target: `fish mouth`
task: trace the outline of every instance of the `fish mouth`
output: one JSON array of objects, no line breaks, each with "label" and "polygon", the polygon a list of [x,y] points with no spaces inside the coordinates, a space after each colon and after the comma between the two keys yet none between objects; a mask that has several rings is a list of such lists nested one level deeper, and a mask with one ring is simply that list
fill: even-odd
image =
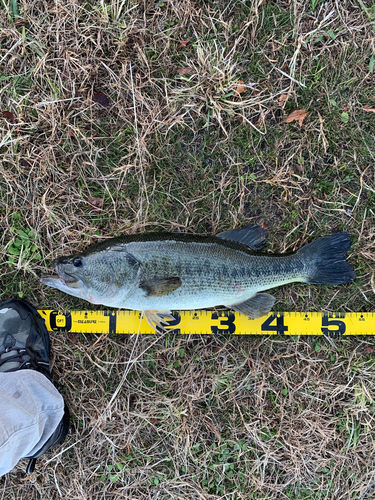
[{"label": "fish mouth", "polygon": [[82,288],[82,282],[79,280],[68,275],[64,274],[64,276],[52,275],[43,275],[41,278],[42,283],[46,284],[47,285],[52,286],[55,288],[59,288],[58,285],[59,284],[63,285],[64,287],[71,288]]},{"label": "fish mouth", "polygon": [[47,285],[56,287],[59,283],[65,287],[72,288],[82,288],[83,284],[80,280],[66,272],[60,267],[58,262],[55,262],[55,270],[58,275],[43,275],[41,278],[42,282]]},{"label": "fish mouth", "polygon": [[66,273],[62,273],[61,275],[60,273],[58,277],[62,283],[67,286],[71,285],[74,283],[80,283],[80,281]]}]

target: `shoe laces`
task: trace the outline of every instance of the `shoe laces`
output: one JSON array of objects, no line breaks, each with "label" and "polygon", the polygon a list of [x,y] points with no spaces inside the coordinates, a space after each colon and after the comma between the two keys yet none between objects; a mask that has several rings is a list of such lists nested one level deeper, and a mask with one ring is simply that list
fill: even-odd
[{"label": "shoe laces", "polygon": [[3,353],[0,356],[0,371],[4,371],[5,365],[11,363],[14,365],[6,369],[6,371],[15,371],[21,369],[35,368],[32,363],[31,358],[26,349],[27,348],[12,346],[5,349]]}]

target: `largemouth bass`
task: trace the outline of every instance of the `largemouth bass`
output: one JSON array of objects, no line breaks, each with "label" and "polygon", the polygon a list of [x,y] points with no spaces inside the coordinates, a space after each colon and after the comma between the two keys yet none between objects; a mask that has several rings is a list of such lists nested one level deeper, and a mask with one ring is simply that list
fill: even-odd
[{"label": "largemouth bass", "polygon": [[178,233],[149,233],[117,237],[92,246],[82,253],[55,259],[54,264],[58,276],[46,276],[41,279],[42,283],[95,304],[143,311],[149,325],[163,327],[171,317],[171,310],[197,309],[223,305],[254,319],[269,313],[276,299],[268,293],[259,293],[271,288],[294,282],[335,285],[350,282],[356,277],[353,269],[346,261],[346,254],[350,246],[350,236],[346,233],[338,233],[318,239],[306,245],[294,253],[275,255],[258,252],[266,242],[266,231],[259,226],[249,226],[242,229],[236,229],[213,236],[203,236]]}]

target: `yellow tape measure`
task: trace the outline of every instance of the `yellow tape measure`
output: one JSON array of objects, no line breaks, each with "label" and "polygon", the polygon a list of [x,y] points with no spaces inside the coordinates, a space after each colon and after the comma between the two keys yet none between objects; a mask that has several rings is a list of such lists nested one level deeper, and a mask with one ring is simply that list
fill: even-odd
[{"label": "yellow tape measure", "polygon": [[[198,334],[202,335],[220,333],[228,333],[236,335],[323,335],[337,337],[352,335],[375,335],[375,313],[355,313],[275,312],[258,319],[251,319],[244,315],[233,311],[216,311],[198,310],[173,312],[174,320],[167,323],[166,330],[181,334]],[[141,312],[125,310],[93,311],[73,311],[39,310],[40,315],[45,319],[48,331],[58,332],[89,333],[106,334],[110,333],[121,334],[154,334],[155,332],[148,324]]]}]

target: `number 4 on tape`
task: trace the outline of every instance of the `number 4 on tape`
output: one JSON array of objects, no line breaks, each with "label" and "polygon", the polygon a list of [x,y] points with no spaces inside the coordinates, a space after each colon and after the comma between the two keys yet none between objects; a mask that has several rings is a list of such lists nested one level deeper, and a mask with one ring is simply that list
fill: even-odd
[{"label": "number 4 on tape", "polygon": [[270,332],[274,332],[278,334],[284,334],[289,331],[288,330],[288,325],[287,327],[284,323],[284,314],[272,314],[262,323],[261,327],[261,331],[265,333]]}]

